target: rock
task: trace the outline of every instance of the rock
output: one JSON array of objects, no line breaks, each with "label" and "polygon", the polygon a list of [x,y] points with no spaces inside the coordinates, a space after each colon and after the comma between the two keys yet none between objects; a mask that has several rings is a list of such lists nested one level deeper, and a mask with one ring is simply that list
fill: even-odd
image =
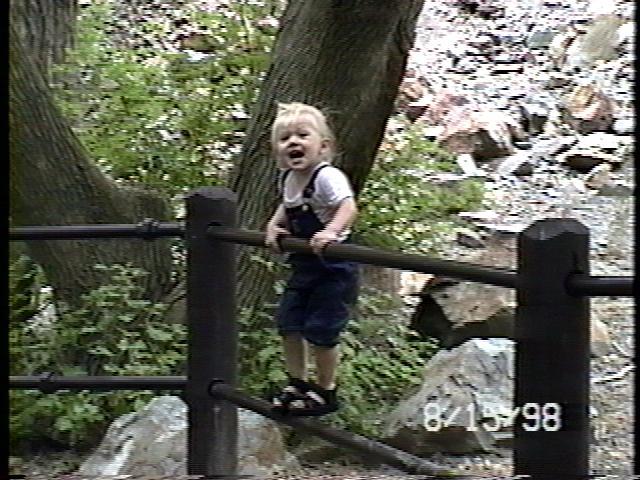
[{"label": "rock", "polygon": [[473,176],[478,174],[479,170],[471,154],[462,153],[464,154],[459,154],[456,158],[456,162],[459,167],[462,171],[464,175],[469,176]]},{"label": "rock", "polygon": [[612,181],[601,186],[598,190],[598,194],[602,196],[609,197],[630,197],[634,195],[634,187],[620,182]]},{"label": "rock", "polygon": [[425,98],[428,94],[428,90],[423,82],[415,78],[405,78],[400,85],[396,103],[396,107],[397,111],[402,112],[408,117],[410,121],[414,121],[423,114],[427,107]]},{"label": "rock", "polygon": [[535,156],[537,160],[544,159],[546,160],[555,158],[559,154],[567,151],[576,143],[577,139],[575,136],[560,136],[562,137],[549,138],[545,139],[539,138],[532,148],[532,155]]},{"label": "rock", "polygon": [[523,176],[532,175],[534,168],[534,162],[529,152],[525,151],[517,151],[516,153],[503,159],[499,159],[500,162],[496,170],[500,175],[514,175]]},{"label": "rock", "polygon": [[466,229],[456,232],[456,239],[457,243],[463,246],[470,248],[485,248],[485,243],[481,235],[477,231]]},{"label": "rock", "polygon": [[634,134],[635,122],[634,118],[622,118],[614,121],[613,127],[613,131],[620,135],[625,135]]},{"label": "rock", "polygon": [[399,295],[415,295],[420,293],[424,289],[426,285],[434,280],[435,276],[431,274],[409,271],[402,271],[400,275],[400,288],[398,292]]},{"label": "rock", "polygon": [[601,132],[596,132],[580,138],[579,139],[575,147],[578,149],[599,149],[610,153],[616,151],[621,145],[621,140],[619,136],[612,134]]},{"label": "rock", "polygon": [[595,357],[600,357],[608,354],[612,346],[608,328],[606,324],[597,318],[591,318],[590,326],[591,344],[591,355]]},{"label": "rock", "polygon": [[567,86],[571,84],[573,80],[570,76],[565,73],[559,72],[551,72],[547,81],[547,88],[553,89]]},{"label": "rock", "polygon": [[608,61],[617,57],[617,53],[616,49],[619,44],[619,38],[618,29],[625,21],[616,15],[601,15],[595,19],[593,23],[585,28],[585,33],[577,38],[567,49],[567,55],[566,64],[572,67],[584,68],[588,68],[592,66],[598,61]]},{"label": "rock", "polygon": [[443,346],[449,348],[462,344],[470,338],[513,337],[513,305],[515,301],[515,292],[509,289],[473,282],[465,282],[447,286],[427,286],[420,296],[421,300],[412,317],[410,327],[422,335],[439,339]]},{"label": "rock", "polygon": [[548,53],[552,66],[559,69],[564,67],[567,59],[567,50],[577,37],[578,33],[574,27],[570,27],[565,31],[561,32],[554,36],[549,46]]},{"label": "rock", "polygon": [[473,106],[474,110],[476,107],[473,103],[467,96],[456,93],[446,89],[439,92],[429,99],[428,107],[420,119],[431,125],[444,125],[448,116],[459,107],[466,106]]},{"label": "rock", "polygon": [[616,102],[604,93],[600,88],[593,84],[576,86],[567,98],[562,106],[563,115],[566,121],[578,132],[584,134],[596,131],[606,131],[612,126],[614,114],[617,107]]},{"label": "rock", "polygon": [[544,130],[544,126],[549,117],[550,107],[542,102],[526,102],[519,105],[519,106],[523,121],[523,128],[530,134],[535,135],[540,133]]},{"label": "rock", "polygon": [[558,156],[556,160],[560,163],[565,164],[571,168],[584,173],[588,172],[593,168],[598,165],[605,162],[611,164],[613,169],[618,168],[622,162],[622,159],[616,156],[593,148],[589,149],[581,149],[575,148]]},{"label": "rock", "polygon": [[437,141],[451,152],[461,154],[472,154],[476,160],[487,160],[508,155],[514,152],[510,125],[516,123],[502,112],[494,111],[475,111],[468,108],[460,107],[451,112],[446,119],[444,132],[438,137]]},{"label": "rock", "polygon": [[585,185],[589,188],[598,190],[611,181],[610,173],[612,169],[610,163],[603,163],[596,166],[590,170],[587,174],[584,179]]},{"label": "rock", "polygon": [[[117,419],[110,425],[104,438],[98,448],[83,462],[78,471],[79,475],[110,475],[169,476],[186,475],[187,413],[187,405],[177,396],[160,396],[154,398],[140,411],[123,415]],[[299,467],[294,457],[285,450],[281,434],[275,422],[247,410],[238,409],[239,439],[238,447],[239,457],[239,475],[252,475],[267,476],[285,469],[295,469]]]},{"label": "rock", "polygon": [[492,339],[486,340],[474,339],[452,350],[441,350],[431,358],[425,368],[424,381],[419,391],[403,402],[390,414],[385,430],[385,440],[390,444],[416,455],[426,455],[438,452],[460,454],[474,452],[487,452],[494,449],[498,433],[510,432],[512,421],[507,420],[512,409],[514,374],[514,346],[512,341],[505,339]]},{"label": "rock", "polygon": [[535,28],[529,34],[526,39],[526,46],[531,49],[545,48],[549,46],[557,33],[557,31],[549,28],[549,27],[540,26]]},{"label": "rock", "polygon": [[[414,292],[421,284],[420,301],[411,317],[410,327],[422,335],[437,338],[445,348],[452,348],[463,344],[473,338],[513,338],[515,314],[515,290],[472,282],[461,282],[454,280],[439,283],[431,277],[416,285]],[[516,234],[527,227],[528,223],[514,225],[511,232],[501,233],[495,224],[491,236],[479,235],[485,247],[464,260],[470,263],[514,270],[516,267]],[[472,212],[460,212],[458,217],[474,222],[478,227],[500,220],[499,214],[492,210]],[[607,344],[605,328],[596,322],[592,327],[592,350],[595,356],[604,350]],[[617,236],[630,238],[621,232],[630,229],[628,211],[621,211],[609,227],[618,231]],[[563,188],[568,196],[570,189],[580,189],[574,182],[570,182]]]}]

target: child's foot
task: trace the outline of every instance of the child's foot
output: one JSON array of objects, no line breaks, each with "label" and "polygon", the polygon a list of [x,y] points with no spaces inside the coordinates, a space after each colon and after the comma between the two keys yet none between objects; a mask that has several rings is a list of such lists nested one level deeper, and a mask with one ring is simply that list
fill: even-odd
[{"label": "child's foot", "polygon": [[289,405],[289,414],[293,416],[319,416],[334,412],[338,410],[339,406],[336,389],[328,390],[314,384],[310,384],[308,389],[303,398],[292,401]]},{"label": "child's foot", "polygon": [[290,377],[288,385],[283,388],[281,392],[271,397],[272,409],[280,413],[287,413],[289,406],[292,402],[300,400],[305,398],[305,394],[310,387],[310,385],[305,381],[296,378]]}]

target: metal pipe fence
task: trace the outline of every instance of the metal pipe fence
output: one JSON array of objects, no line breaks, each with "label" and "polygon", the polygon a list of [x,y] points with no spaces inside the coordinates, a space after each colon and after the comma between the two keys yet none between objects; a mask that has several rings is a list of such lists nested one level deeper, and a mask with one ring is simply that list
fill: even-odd
[{"label": "metal pipe fence", "polygon": [[[514,271],[348,244],[329,244],[322,255],[374,265],[415,271],[516,289],[517,302],[515,332],[516,351],[514,399],[520,413],[514,424],[514,473],[541,479],[562,477],[587,478],[589,471],[589,296],[631,296],[634,289],[634,277],[593,277],[589,275],[588,230],[578,222],[570,219],[548,219],[535,223],[518,235],[518,269]],[[187,377],[65,377],[46,373],[39,376],[10,376],[10,389],[39,389],[45,393],[77,389],[100,390],[108,389],[183,390],[188,406],[188,473],[196,475],[233,476],[237,469],[237,405],[250,409],[275,420],[363,453],[376,455],[385,462],[411,473],[440,473],[441,467],[374,441],[333,429],[316,421],[293,419],[273,414],[265,403],[236,391],[238,335],[235,304],[237,244],[264,247],[264,233],[237,229],[236,196],[227,188],[207,187],[194,190],[186,197],[187,213],[185,224],[158,222],[148,218],[136,225],[87,225],[20,227],[10,229],[10,240],[53,240],[95,238],[141,238],[147,240],[170,236],[183,237],[187,247],[187,284],[188,352]],[[525,408],[545,408],[549,405],[558,405],[557,421],[533,428],[523,417]],[[283,238],[280,245],[284,251],[311,253],[310,246],[302,239]]]}]

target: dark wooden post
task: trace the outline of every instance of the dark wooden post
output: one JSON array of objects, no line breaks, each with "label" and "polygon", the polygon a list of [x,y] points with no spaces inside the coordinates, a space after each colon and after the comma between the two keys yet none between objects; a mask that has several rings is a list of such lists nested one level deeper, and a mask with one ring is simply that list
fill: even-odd
[{"label": "dark wooden post", "polygon": [[237,328],[235,312],[236,245],[207,237],[206,230],[212,224],[236,227],[236,195],[228,189],[216,187],[203,187],[190,192],[186,199],[187,212],[185,238],[187,246],[187,311],[189,328],[188,365],[186,395],[188,407],[188,475],[235,475],[237,467],[237,407],[229,402],[213,398],[209,393],[209,387],[215,379],[235,386],[237,363]]},{"label": "dark wooden post", "polygon": [[516,354],[515,406],[521,409],[514,426],[514,463],[516,475],[530,475],[532,479],[587,478],[589,471],[589,396],[590,332],[589,297],[571,296],[567,290],[567,278],[574,273],[589,274],[589,231],[574,219],[549,219],[536,222],[521,233],[518,239],[518,262],[517,309],[515,330]]}]

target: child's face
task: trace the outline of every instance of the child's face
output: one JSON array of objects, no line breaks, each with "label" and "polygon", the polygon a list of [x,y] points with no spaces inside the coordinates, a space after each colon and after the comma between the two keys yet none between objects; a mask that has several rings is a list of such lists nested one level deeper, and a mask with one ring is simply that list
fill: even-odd
[{"label": "child's face", "polygon": [[310,115],[301,115],[289,123],[284,125],[277,131],[276,142],[276,153],[281,164],[295,171],[304,172],[309,170],[322,161],[324,155],[329,147],[329,140],[321,138],[314,120]]}]

